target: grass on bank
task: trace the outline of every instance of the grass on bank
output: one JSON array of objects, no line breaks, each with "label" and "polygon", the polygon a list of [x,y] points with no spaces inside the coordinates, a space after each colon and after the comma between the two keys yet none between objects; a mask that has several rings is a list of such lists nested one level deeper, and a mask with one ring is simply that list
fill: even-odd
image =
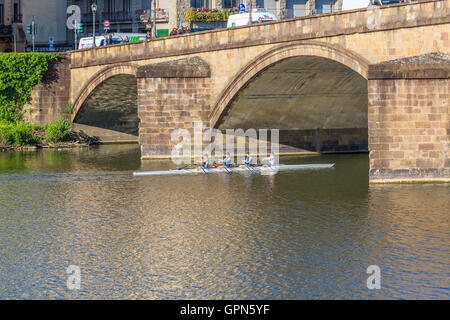
[{"label": "grass on bank", "polygon": [[0,122],[0,145],[11,146],[16,147],[34,145],[41,143],[55,143],[67,141],[70,136],[72,125],[73,124],[63,119],[56,120],[57,121],[44,126],[23,122],[25,121],[19,121],[14,123],[6,122],[7,121]]},{"label": "grass on bank", "polygon": [[[70,140],[72,124],[62,119],[44,126],[24,122],[23,115],[24,111],[22,107],[31,101],[31,94],[33,87],[41,82],[50,65],[60,60],[61,56],[55,53],[0,53],[0,147],[14,147],[27,146],[39,144],[53,144]],[[72,107],[70,103],[66,107],[67,112],[71,111]]]}]

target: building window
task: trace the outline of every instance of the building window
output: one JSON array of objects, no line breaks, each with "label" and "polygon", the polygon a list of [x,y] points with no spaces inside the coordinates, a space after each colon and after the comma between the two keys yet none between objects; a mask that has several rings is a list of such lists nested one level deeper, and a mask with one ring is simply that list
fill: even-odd
[{"label": "building window", "polygon": [[194,8],[210,8],[210,1],[208,0],[191,0],[191,7]]},{"label": "building window", "polygon": [[238,7],[241,2],[242,4],[242,0],[223,0],[222,5],[222,6],[224,9],[228,9]]},{"label": "building window", "polygon": [[13,8],[13,22],[21,22],[20,5],[20,3],[14,3]]},{"label": "building window", "polygon": [[141,9],[151,9],[152,5],[151,2],[153,1],[157,1],[155,0],[142,0],[142,5]]},{"label": "building window", "polygon": [[[287,7],[287,17],[290,18],[305,16],[306,14],[306,0],[288,0],[286,1]],[[320,0],[315,0],[318,1]]]},{"label": "building window", "polygon": [[115,4],[115,0],[105,0],[105,12],[107,12],[111,13],[115,12],[115,8],[116,8]]},{"label": "building window", "polygon": [[131,0],[123,0],[123,11],[127,12],[131,12]]},{"label": "building window", "polygon": [[333,11],[334,4],[334,0],[316,0],[316,13],[318,14],[325,13],[329,13]]},{"label": "building window", "polygon": [[0,4],[0,25],[3,25],[4,23],[4,5],[2,4]]}]

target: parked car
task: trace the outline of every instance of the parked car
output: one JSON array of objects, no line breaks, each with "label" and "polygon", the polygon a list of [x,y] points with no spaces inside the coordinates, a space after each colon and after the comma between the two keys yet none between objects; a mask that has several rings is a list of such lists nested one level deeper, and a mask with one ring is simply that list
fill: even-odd
[{"label": "parked car", "polygon": [[402,3],[406,2],[406,0],[379,0],[381,3],[381,5],[387,5],[391,4]]}]

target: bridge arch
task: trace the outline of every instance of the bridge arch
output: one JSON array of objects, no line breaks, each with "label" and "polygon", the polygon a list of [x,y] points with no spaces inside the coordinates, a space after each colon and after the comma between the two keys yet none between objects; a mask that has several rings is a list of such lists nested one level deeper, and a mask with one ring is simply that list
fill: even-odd
[{"label": "bridge arch", "polygon": [[80,110],[84,103],[87,99],[95,90],[102,83],[108,79],[120,75],[125,75],[136,76],[137,70],[139,66],[137,64],[127,63],[122,64],[109,66],[101,70],[94,75],[88,83],[84,85],[74,102],[72,108],[72,122],[75,120]]},{"label": "bridge arch", "polygon": [[278,62],[291,58],[305,56],[310,56],[328,59],[341,64],[349,68],[366,79],[367,79],[369,61],[358,54],[342,48],[340,46],[316,41],[300,41],[289,44],[276,46],[262,53],[251,61],[232,79],[221,93],[216,101],[213,105],[209,118],[211,128],[217,127],[228,110],[232,101],[241,89],[248,85],[254,78],[265,70]]}]

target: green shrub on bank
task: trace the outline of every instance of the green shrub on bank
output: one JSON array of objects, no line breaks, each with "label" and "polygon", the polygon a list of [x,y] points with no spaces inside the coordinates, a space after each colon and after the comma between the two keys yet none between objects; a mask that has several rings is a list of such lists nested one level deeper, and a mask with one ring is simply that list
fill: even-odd
[{"label": "green shrub on bank", "polygon": [[28,123],[21,121],[14,123],[10,123],[6,121],[0,121],[0,145],[15,146],[23,146],[32,145],[44,141],[51,143],[55,143],[67,141],[70,135],[72,123],[68,122],[63,119],[59,119],[59,120],[44,126]]},{"label": "green shrub on bank", "polygon": [[219,10],[212,9],[214,10],[209,10],[199,9],[195,11],[194,11],[190,9],[186,11],[186,18],[187,22],[191,23],[194,22],[209,22],[224,21],[228,21],[229,16],[235,12],[231,11]]},{"label": "green shrub on bank", "polygon": [[53,53],[0,53],[0,121],[15,122],[22,120],[22,107],[29,102],[31,98],[31,93],[34,86],[41,82],[44,75],[47,70],[50,63],[56,61],[60,55]]},{"label": "green shrub on bank", "polygon": [[45,131],[45,140],[48,142],[56,143],[57,142],[62,142],[67,140],[70,134],[72,126],[72,123],[69,122],[63,119],[60,119],[55,122],[47,125]]},{"label": "green shrub on bank", "polygon": [[34,128],[33,124],[23,122],[11,123],[2,122],[0,125],[0,141],[4,144],[14,146],[23,146],[30,145],[34,144],[42,139],[39,135],[34,135]]}]

